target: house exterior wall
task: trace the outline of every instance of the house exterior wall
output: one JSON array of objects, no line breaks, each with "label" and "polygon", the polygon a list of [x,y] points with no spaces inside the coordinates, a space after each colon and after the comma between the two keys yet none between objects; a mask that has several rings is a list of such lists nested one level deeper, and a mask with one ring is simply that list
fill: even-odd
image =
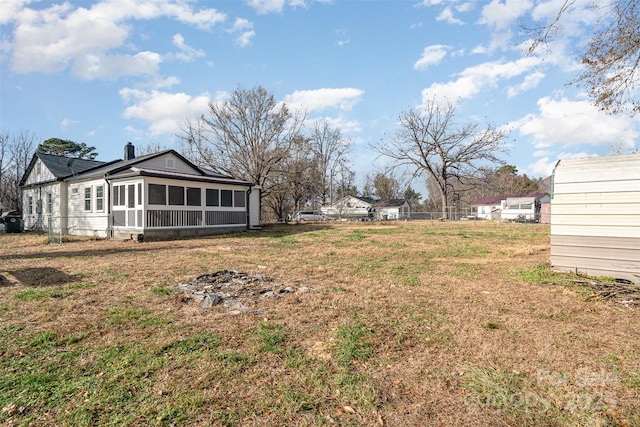
[{"label": "house exterior wall", "polygon": [[23,207],[22,207],[24,226],[25,229],[41,229],[48,230],[52,220],[54,227],[59,227],[59,211],[66,201],[66,187],[63,183],[57,182],[49,182],[51,183],[30,187],[23,192]]},{"label": "house exterior wall", "polygon": [[[108,237],[109,226],[108,201],[107,191],[108,185],[104,179],[94,179],[96,180],[79,181],[75,181],[68,184],[68,210],[63,217],[63,223],[66,216],[66,230],[62,231],[65,234],[104,238]],[[98,200],[99,188],[102,188],[102,201],[100,206]]]},{"label": "house exterior wall", "polygon": [[551,264],[555,271],[576,271],[595,276],[601,275],[640,282],[640,154],[597,158],[562,160],[556,165],[554,172],[551,206]]},{"label": "house exterior wall", "polygon": [[261,187],[255,186],[251,188],[251,192],[249,195],[249,224],[250,228],[260,228],[261,196]]},{"label": "house exterior wall", "polygon": [[31,173],[25,181],[25,185],[31,185],[43,182],[47,182],[54,181],[56,178],[40,159],[36,159],[33,169]]}]

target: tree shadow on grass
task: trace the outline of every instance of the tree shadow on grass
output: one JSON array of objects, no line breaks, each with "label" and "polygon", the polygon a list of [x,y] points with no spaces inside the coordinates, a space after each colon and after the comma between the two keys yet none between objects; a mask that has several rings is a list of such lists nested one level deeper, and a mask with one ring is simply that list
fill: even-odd
[{"label": "tree shadow on grass", "polygon": [[[76,276],[65,273],[56,268],[44,267],[36,267],[32,268],[25,268],[17,270],[8,270],[9,274],[23,285],[26,286],[55,286],[75,282],[80,279]],[[0,286],[8,286],[16,284],[15,282],[4,276],[0,275]]]}]

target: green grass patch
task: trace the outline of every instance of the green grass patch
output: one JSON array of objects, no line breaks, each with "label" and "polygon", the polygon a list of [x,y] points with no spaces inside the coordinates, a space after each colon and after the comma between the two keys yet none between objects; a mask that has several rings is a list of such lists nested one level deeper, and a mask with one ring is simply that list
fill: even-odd
[{"label": "green grass patch", "polygon": [[355,361],[363,361],[369,359],[373,354],[373,350],[370,341],[372,333],[371,329],[361,323],[353,323],[355,324],[346,325],[339,327],[337,331],[336,342],[334,350],[334,357],[339,366],[344,367],[349,367]]},{"label": "green grass patch", "polygon": [[278,354],[282,352],[285,339],[284,330],[284,326],[265,322],[261,322],[255,329],[255,333],[259,341],[261,351]]},{"label": "green grass patch", "polygon": [[40,287],[30,288],[19,292],[15,294],[15,298],[20,300],[27,301],[31,301],[52,298],[58,299],[62,299],[68,297],[74,293],[64,287],[56,286],[52,286],[50,287]]}]

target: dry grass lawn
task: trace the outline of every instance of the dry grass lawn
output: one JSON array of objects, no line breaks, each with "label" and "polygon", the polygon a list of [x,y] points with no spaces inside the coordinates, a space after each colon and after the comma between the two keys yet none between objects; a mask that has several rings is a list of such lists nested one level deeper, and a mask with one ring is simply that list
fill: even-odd
[{"label": "dry grass lawn", "polygon": [[[567,276],[548,272],[549,228],[543,225],[417,221],[413,222],[286,225],[267,226],[263,231],[169,242],[73,241],[51,246],[44,235],[0,233],[0,425],[141,425],[316,426],[640,426],[640,309],[589,297],[589,290],[571,283]],[[296,288],[306,284],[311,290],[250,301],[251,310],[234,316],[223,304],[205,309],[177,294],[177,284],[224,268],[262,274]]]}]

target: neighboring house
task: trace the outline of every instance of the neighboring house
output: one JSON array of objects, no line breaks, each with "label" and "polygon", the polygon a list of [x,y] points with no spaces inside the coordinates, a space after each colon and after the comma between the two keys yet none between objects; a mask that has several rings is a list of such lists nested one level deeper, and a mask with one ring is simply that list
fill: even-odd
[{"label": "neighboring house", "polygon": [[260,190],[254,184],[201,169],[173,150],[136,157],[133,145],[129,142],[125,147],[125,158],[107,163],[39,153],[34,155],[20,183],[23,193],[24,229],[44,229],[63,234],[152,240],[167,239],[260,227]]},{"label": "neighboring house", "polygon": [[512,196],[499,196],[485,197],[478,199],[470,204],[472,208],[472,214],[480,219],[487,219],[509,221],[536,222],[540,222],[542,205],[550,201],[550,197],[548,193],[533,193],[524,195]]},{"label": "neighboring house", "polygon": [[488,197],[483,197],[474,201],[470,205],[472,209],[472,214],[480,219],[490,219],[499,220],[502,207],[502,203],[506,198],[499,196],[490,196]]},{"label": "neighboring house", "polygon": [[562,160],[555,165],[552,184],[551,246],[550,263],[555,271],[581,272],[593,276],[606,276],[640,283],[640,153],[630,155]]},{"label": "neighboring house", "polygon": [[374,220],[406,219],[410,217],[410,206],[405,199],[379,200],[368,197],[363,197],[347,196],[330,205],[321,207],[321,210],[326,216],[339,219]]}]

